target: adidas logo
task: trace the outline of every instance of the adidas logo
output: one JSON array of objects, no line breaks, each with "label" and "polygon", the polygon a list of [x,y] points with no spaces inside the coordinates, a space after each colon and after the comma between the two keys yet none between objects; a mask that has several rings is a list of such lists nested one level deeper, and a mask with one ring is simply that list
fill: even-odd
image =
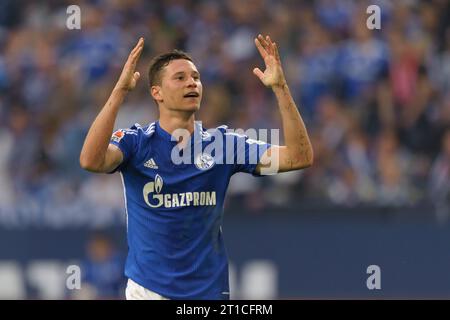
[{"label": "adidas logo", "polygon": [[158,167],[153,158],[151,158],[145,162],[144,165],[145,167],[153,169],[158,169]]}]

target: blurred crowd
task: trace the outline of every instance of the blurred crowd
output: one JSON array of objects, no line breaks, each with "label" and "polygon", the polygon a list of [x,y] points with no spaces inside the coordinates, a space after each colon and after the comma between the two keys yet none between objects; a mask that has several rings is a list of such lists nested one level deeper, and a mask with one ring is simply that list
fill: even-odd
[{"label": "blurred crowd", "polygon": [[[177,48],[187,51],[193,58],[202,75],[204,95],[198,118],[206,128],[226,124],[231,128],[282,128],[274,95],[251,73],[254,67],[264,65],[252,41],[258,33],[269,34],[278,44],[288,83],[309,131],[315,154],[314,166],[304,171],[288,173],[261,179],[242,174],[237,175],[231,180],[227,205],[237,204],[245,212],[262,212],[269,208],[295,208],[300,204],[311,203],[347,207],[367,206],[384,207],[412,207],[426,202],[443,218],[450,210],[450,1],[383,1],[319,0],[315,1],[237,0],[204,1],[184,0],[147,1],[143,0],[93,0],[61,1],[1,0],[0,9],[0,224],[11,225],[21,224],[23,220],[37,222],[44,218],[54,226],[83,224],[86,220],[98,226],[124,220],[122,187],[118,175],[94,175],[81,170],[78,163],[79,153],[89,126],[109,96],[129,51],[141,35],[147,40],[137,69],[146,76],[149,61],[154,55]],[[145,125],[158,118],[157,109],[149,95],[144,75],[137,89],[129,95],[120,112],[116,127],[127,128],[136,122]],[[69,30],[66,25],[67,7],[75,3],[81,8],[81,30]],[[368,30],[366,7],[376,3],[381,9],[381,30]]]}]

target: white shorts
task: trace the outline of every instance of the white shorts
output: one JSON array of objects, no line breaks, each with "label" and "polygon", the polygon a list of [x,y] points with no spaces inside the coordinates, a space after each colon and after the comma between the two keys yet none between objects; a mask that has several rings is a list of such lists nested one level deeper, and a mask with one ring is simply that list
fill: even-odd
[{"label": "white shorts", "polygon": [[127,286],[125,291],[125,295],[127,300],[170,300],[158,294],[143,287],[132,280],[128,278]]}]

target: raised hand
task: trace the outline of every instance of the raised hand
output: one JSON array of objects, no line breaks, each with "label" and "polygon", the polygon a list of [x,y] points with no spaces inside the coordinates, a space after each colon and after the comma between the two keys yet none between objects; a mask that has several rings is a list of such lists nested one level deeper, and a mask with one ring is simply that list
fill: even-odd
[{"label": "raised hand", "polygon": [[261,80],[264,85],[268,87],[272,87],[283,86],[286,82],[282,68],[277,46],[275,42],[272,42],[269,36],[263,37],[260,33],[256,39],[255,37],[255,43],[258,50],[264,60],[266,69],[263,73],[259,68],[254,68],[253,73]]},{"label": "raised hand", "polygon": [[144,43],[144,39],[141,37],[136,45],[130,53],[126,62],[123,69],[115,88],[121,90],[130,91],[134,89],[138,80],[140,77],[140,73],[135,71],[136,65],[139,58],[143,50]]}]

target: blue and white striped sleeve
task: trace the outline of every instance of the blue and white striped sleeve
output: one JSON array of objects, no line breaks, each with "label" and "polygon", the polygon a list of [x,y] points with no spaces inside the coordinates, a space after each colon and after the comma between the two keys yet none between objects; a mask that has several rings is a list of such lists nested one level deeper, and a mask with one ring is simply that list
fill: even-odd
[{"label": "blue and white striped sleeve", "polygon": [[110,144],[117,146],[122,152],[123,156],[123,160],[121,164],[115,169],[111,173],[118,171],[122,171],[126,166],[135,153],[137,144],[138,132],[133,127],[130,129],[120,129],[114,132],[111,137]]},{"label": "blue and white striped sleeve", "polygon": [[233,149],[227,150],[227,152],[233,152],[234,162],[234,172],[244,172],[249,173],[255,176],[260,176],[255,171],[256,167],[259,163],[263,155],[271,146],[270,144],[262,141],[252,139],[245,135],[227,132],[224,136],[228,136],[227,139],[232,138],[233,140]]}]

